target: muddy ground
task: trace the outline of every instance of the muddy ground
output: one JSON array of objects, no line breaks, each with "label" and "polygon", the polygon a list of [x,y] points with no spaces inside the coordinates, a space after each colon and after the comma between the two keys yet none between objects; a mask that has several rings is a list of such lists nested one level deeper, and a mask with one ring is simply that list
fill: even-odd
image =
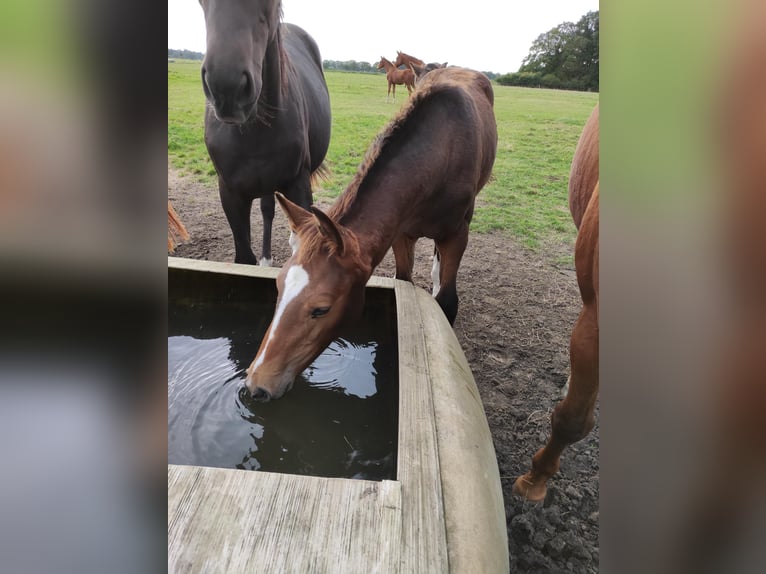
[{"label": "muddy ground", "polygon": [[[514,497],[511,490],[515,478],[527,470],[533,453],[546,442],[549,432],[549,417],[567,379],[569,335],[580,308],[573,265],[553,263],[565,259],[572,247],[553,244],[532,253],[501,233],[472,234],[458,276],[460,307],[454,328],[478,385],[493,438],[501,477],[508,529],[511,572],[598,572],[599,563],[599,455],[598,425],[587,438],[569,448],[562,457],[560,473],[550,482],[545,502],[536,506]],[[169,171],[168,195],[192,239],[176,248],[175,256],[220,261],[234,261],[233,241],[214,186],[206,186]],[[423,239],[417,243],[414,284],[430,291],[432,241]],[[285,219],[277,209],[273,235],[274,265],[281,266],[289,256]],[[261,217],[256,204],[252,213],[254,253],[260,257]],[[390,277],[394,274],[393,257],[390,252],[374,274]]]}]

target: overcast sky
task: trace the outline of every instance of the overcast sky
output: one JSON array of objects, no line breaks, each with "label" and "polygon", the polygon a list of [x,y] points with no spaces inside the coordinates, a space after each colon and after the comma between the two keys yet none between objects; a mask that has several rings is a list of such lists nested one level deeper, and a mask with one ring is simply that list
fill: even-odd
[{"label": "overcast sky", "polygon": [[[599,8],[598,0],[472,0],[465,2],[448,2],[436,0],[283,0],[284,21],[296,24],[307,30],[318,43],[323,60],[354,60],[376,63],[382,55],[393,60],[398,49],[427,61],[439,61],[485,71],[504,73],[517,71],[535,38],[564,21],[575,22],[586,13]],[[203,14],[198,0],[168,0],[168,47],[205,52],[205,30]],[[469,11],[464,13],[454,6],[469,6]]]}]

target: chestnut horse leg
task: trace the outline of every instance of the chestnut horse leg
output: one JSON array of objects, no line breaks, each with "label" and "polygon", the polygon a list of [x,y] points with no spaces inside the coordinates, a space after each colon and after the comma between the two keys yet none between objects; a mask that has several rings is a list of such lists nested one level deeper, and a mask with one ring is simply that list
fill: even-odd
[{"label": "chestnut horse leg", "polygon": [[464,222],[455,234],[444,240],[436,241],[436,248],[439,252],[435,255],[439,263],[439,287],[435,298],[444,312],[450,324],[454,324],[458,308],[458,298],[456,284],[457,272],[468,242],[468,223]]},{"label": "chestnut horse leg", "polygon": [[396,279],[412,282],[412,272],[414,265],[414,247],[417,240],[405,235],[401,235],[394,240],[392,245],[396,266]]},{"label": "chestnut horse leg", "polygon": [[547,444],[533,456],[531,471],[517,479],[513,487],[513,492],[531,501],[542,501],[546,494],[546,482],[559,470],[559,459],[565,447],[584,438],[594,426],[594,411],[599,385],[598,346],[599,342],[598,307],[598,187],[596,187],[583,219],[578,236],[575,251],[575,263],[583,304],[583,308],[572,332],[570,344],[570,361],[571,371],[567,396],[555,407],[551,417],[552,434]]}]

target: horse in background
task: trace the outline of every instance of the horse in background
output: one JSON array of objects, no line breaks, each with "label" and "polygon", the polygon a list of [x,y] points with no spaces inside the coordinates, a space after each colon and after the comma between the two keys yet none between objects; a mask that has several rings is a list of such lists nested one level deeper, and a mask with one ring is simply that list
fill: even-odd
[{"label": "horse in background", "polygon": [[262,401],[279,398],[292,387],[295,377],[305,369],[336,336],[344,323],[357,320],[363,309],[366,283],[389,249],[393,247],[397,279],[412,281],[415,243],[421,237],[433,238],[438,254],[432,271],[434,296],[451,325],[456,318],[458,307],[456,277],[465,250],[476,196],[490,178],[497,147],[497,129],[493,108],[494,96],[490,80],[480,72],[454,67],[430,72],[399,113],[375,139],[350,184],[326,213],[313,206],[308,211],[278,194],[277,198],[294,235],[292,255],[281,270],[277,280],[278,295],[276,311],[259,350],[247,372],[246,385],[254,399]]},{"label": "horse in background", "polygon": [[578,231],[574,255],[577,280],[583,304],[582,309],[571,335],[570,346],[570,372],[566,397],[554,408],[551,418],[552,434],[547,444],[533,456],[531,470],[516,480],[512,491],[532,501],[541,501],[545,498],[547,481],[559,470],[560,457],[565,447],[586,437],[595,424],[594,411],[599,388],[599,331],[598,310],[599,288],[599,109],[597,105],[587,122],[576,147],[569,178],[569,197],[570,211]]},{"label": "horse in background", "polygon": [[398,68],[403,65],[406,68],[412,68],[417,77],[438,68],[446,68],[448,64],[447,62],[442,63],[432,62],[427,64],[423,61],[415,57],[400,51],[397,51],[397,57],[393,64]]},{"label": "horse in background", "polygon": [[168,199],[168,252],[173,253],[177,244],[182,240],[189,240],[189,234],[172,206],[171,202]]},{"label": "horse in background", "polygon": [[404,84],[410,95],[414,89],[415,77],[414,73],[411,69],[399,70],[392,62],[381,56],[381,59],[377,66],[377,69],[385,69],[388,82],[387,103],[389,102],[389,98],[393,85],[393,100],[395,103],[395,95],[396,85],[400,85]]},{"label": "horse in background", "polygon": [[394,60],[394,64],[398,69],[401,65],[408,69],[412,63],[421,67],[425,67],[425,62],[415,57],[405,53],[397,50],[397,57],[395,61]]},{"label": "horse in background", "polygon": [[444,64],[432,63],[426,64],[425,66],[421,66],[412,63],[408,65],[415,75],[415,81],[416,87],[421,78],[428,73],[436,69],[443,68],[447,68],[447,62],[443,63]]},{"label": "horse in background", "polygon": [[201,0],[207,31],[207,48],[201,71],[202,86],[207,100],[205,115],[205,143],[217,173],[221,202],[233,235],[235,246],[235,262],[253,264],[260,262],[252,251],[250,222],[252,203],[258,197],[263,220],[263,240],[260,264],[271,265],[271,234],[275,208],[274,191],[278,191],[306,209],[313,203],[311,176],[322,173],[322,164],[329,145],[331,126],[330,102],[319,51],[315,41],[300,27],[282,22],[281,0]]}]

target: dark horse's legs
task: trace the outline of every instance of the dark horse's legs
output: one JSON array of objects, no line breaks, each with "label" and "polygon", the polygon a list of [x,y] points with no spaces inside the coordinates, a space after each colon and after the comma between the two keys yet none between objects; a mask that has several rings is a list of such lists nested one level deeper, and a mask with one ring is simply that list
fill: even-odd
[{"label": "dark horse's legs", "polygon": [[271,243],[272,229],[275,212],[275,198],[273,193],[261,197],[260,202],[260,208],[262,216],[263,225],[262,257],[258,263],[263,266],[272,266]]},{"label": "dark horse's legs", "polygon": [[464,222],[456,233],[450,237],[436,242],[436,248],[438,252],[433,256],[438,259],[439,271],[439,285],[435,297],[451,325],[454,324],[458,308],[458,298],[456,286],[456,281],[459,265],[468,243],[468,223]]},{"label": "dark horse's legs", "polygon": [[245,198],[229,190],[219,177],[219,193],[223,208],[232,231],[235,247],[235,263],[256,264],[257,260],[252,250],[251,244],[250,216],[252,205],[252,199]]}]

